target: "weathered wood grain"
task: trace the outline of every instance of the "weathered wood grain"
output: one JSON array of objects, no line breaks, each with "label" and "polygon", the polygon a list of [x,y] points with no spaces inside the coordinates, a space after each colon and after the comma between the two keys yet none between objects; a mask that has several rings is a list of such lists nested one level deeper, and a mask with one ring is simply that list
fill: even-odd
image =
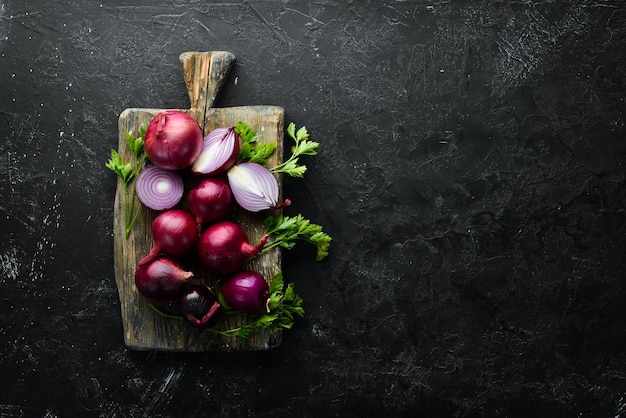
[{"label": "weathered wood grain", "polygon": [[[228,351],[263,350],[278,346],[282,336],[281,332],[255,331],[250,341],[224,337],[206,330],[199,331],[181,320],[165,318],[153,311],[134,286],[134,273],[138,261],[149,252],[152,245],[151,222],[158,213],[143,207],[129,237],[125,239],[123,213],[123,183],[118,180],[114,209],[114,250],[115,278],[119,295],[124,332],[124,341],[129,348],[141,350],[202,351]],[[284,110],[276,106],[253,106],[222,108],[211,108],[236,57],[227,52],[186,52],[180,55],[183,72],[192,107],[186,111],[198,121],[205,134],[215,128],[234,125],[239,121],[245,122],[256,130],[259,141],[276,143],[276,151],[270,161],[270,166],[282,162],[283,146]],[[125,131],[138,132],[142,124],[147,124],[160,109],[147,109],[131,108],[123,111],[119,118],[119,140],[118,149],[122,157],[131,160],[125,137]],[[244,227],[251,242],[256,243],[263,236],[265,214],[253,214],[241,210],[233,212],[234,219]],[[250,262],[248,267],[261,273],[269,281],[281,268],[280,249],[275,249]],[[205,283],[215,289],[218,279],[207,272],[200,264],[194,255],[183,264],[195,274],[194,280]],[[223,315],[215,328],[228,329],[242,325],[246,319],[244,315]],[[183,172],[187,188],[198,179],[188,172]],[[186,208],[186,195],[177,207]],[[282,179],[279,177],[279,185],[282,194]]]}]

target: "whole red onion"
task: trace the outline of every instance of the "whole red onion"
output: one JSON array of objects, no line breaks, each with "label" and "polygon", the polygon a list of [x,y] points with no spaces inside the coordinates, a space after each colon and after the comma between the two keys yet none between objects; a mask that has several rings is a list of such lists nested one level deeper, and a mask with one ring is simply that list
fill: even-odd
[{"label": "whole red onion", "polygon": [[199,230],[205,225],[225,219],[232,210],[233,202],[233,198],[231,190],[227,180],[223,175],[219,177],[208,177],[201,180],[188,194],[188,206],[190,211],[194,216]]},{"label": "whole red onion", "polygon": [[253,313],[258,312],[267,307],[268,299],[270,295],[268,284],[260,273],[249,270],[244,270],[221,282],[220,287],[221,294],[228,305],[238,311],[246,313]]},{"label": "whole red onion", "polygon": [[164,256],[160,256],[139,264],[135,272],[135,285],[140,293],[149,300],[156,303],[166,303],[175,298],[181,289],[184,283],[193,277],[193,273],[184,270],[181,265],[171,258]]},{"label": "whole red onion", "polygon": [[241,269],[247,260],[258,255],[269,236],[265,235],[256,246],[249,243],[247,235],[243,228],[239,225],[231,221],[220,221],[208,227],[202,234],[198,243],[198,254],[201,262],[212,272],[219,275],[226,275],[234,273]]},{"label": "whole red onion", "polygon": [[179,209],[171,209],[159,214],[152,222],[152,231],[154,243],[149,255],[139,262],[141,264],[161,254],[165,254],[174,257],[182,258],[188,255],[194,250],[199,238],[199,234],[196,225],[194,217],[189,212]]},{"label": "whole red onion", "polygon": [[144,138],[145,152],[152,163],[159,167],[171,170],[179,170],[190,166],[197,158],[202,148],[203,137],[201,128],[193,118],[184,112],[175,110],[166,110],[156,114],[147,127]]}]

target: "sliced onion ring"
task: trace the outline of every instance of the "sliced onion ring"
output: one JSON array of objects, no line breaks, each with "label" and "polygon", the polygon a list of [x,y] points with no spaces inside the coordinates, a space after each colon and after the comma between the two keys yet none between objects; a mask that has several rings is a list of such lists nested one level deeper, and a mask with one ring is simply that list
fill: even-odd
[{"label": "sliced onion ring", "polygon": [[184,188],[183,180],[179,172],[165,169],[155,166],[147,166],[142,169],[137,179],[136,186],[136,193],[139,200],[148,208],[158,211],[169,209],[175,206],[181,199],[183,194]]}]

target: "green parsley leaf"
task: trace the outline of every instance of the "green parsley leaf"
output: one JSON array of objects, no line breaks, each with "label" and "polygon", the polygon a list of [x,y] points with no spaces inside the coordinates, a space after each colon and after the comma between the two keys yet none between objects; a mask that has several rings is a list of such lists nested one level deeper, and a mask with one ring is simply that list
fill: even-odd
[{"label": "green parsley leaf", "polygon": [[273,239],[271,243],[265,245],[261,253],[266,252],[275,247],[280,247],[288,249],[292,249],[297,240],[303,240],[315,246],[317,252],[316,257],[316,261],[320,261],[329,255],[329,249],[332,238],[324,232],[322,226],[312,223],[300,214],[296,216],[292,217],[282,215],[274,216],[269,216],[265,221],[265,233],[271,235]]},{"label": "green parsley leaf", "polygon": [[293,283],[288,284],[285,288],[282,273],[279,272],[272,280],[269,285],[270,291],[270,299],[268,305],[270,311],[262,314],[242,314],[237,312],[228,306],[220,292],[218,295],[218,300],[224,310],[228,314],[237,314],[244,315],[250,320],[240,327],[226,330],[209,329],[210,331],[224,336],[243,339],[250,339],[253,329],[262,328],[274,331],[282,329],[291,329],[295,322],[295,318],[304,316],[303,300],[295,294]]},{"label": "green parsley leaf", "polygon": [[245,123],[240,121],[235,127],[235,131],[239,136],[241,140],[240,151],[238,159],[238,162],[253,162],[258,163],[264,166],[267,166],[267,158],[273,154],[276,147],[276,143],[259,142],[255,132],[252,128]]},{"label": "green parsley leaf", "polygon": [[131,163],[126,163],[116,150],[111,150],[111,157],[105,166],[110,169],[118,175],[122,180],[125,186],[132,180],[133,172],[133,168]]},{"label": "green parsley leaf", "polygon": [[295,125],[292,121],[288,126],[286,130],[289,137],[290,137],[296,142],[291,148],[292,156],[282,163],[272,168],[271,171],[275,173],[284,173],[294,177],[303,177],[307,167],[299,162],[299,156],[306,155],[312,156],[317,154],[318,142],[313,141],[309,141],[309,135],[307,129],[303,126],[296,131]]},{"label": "green parsley leaf", "polygon": [[125,137],[127,145],[133,157],[133,161],[126,162],[116,150],[111,150],[111,156],[105,166],[114,172],[122,180],[123,188],[123,201],[125,225],[126,238],[128,238],[133,225],[139,215],[140,204],[136,202],[135,182],[147,159],[147,155],[145,154],[144,137],[146,130],[145,124],[140,129],[141,137],[134,137],[130,131],[125,131]]}]

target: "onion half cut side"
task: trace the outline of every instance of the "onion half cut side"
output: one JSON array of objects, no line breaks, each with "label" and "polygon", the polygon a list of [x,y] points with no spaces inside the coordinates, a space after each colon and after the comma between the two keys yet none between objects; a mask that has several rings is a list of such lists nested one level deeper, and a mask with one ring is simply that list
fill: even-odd
[{"label": "onion half cut side", "polygon": [[172,208],[179,203],[183,195],[184,189],[183,179],[179,172],[165,169],[155,166],[147,166],[142,169],[137,179],[136,186],[136,194],[141,203],[147,207],[156,211],[160,211]]}]

